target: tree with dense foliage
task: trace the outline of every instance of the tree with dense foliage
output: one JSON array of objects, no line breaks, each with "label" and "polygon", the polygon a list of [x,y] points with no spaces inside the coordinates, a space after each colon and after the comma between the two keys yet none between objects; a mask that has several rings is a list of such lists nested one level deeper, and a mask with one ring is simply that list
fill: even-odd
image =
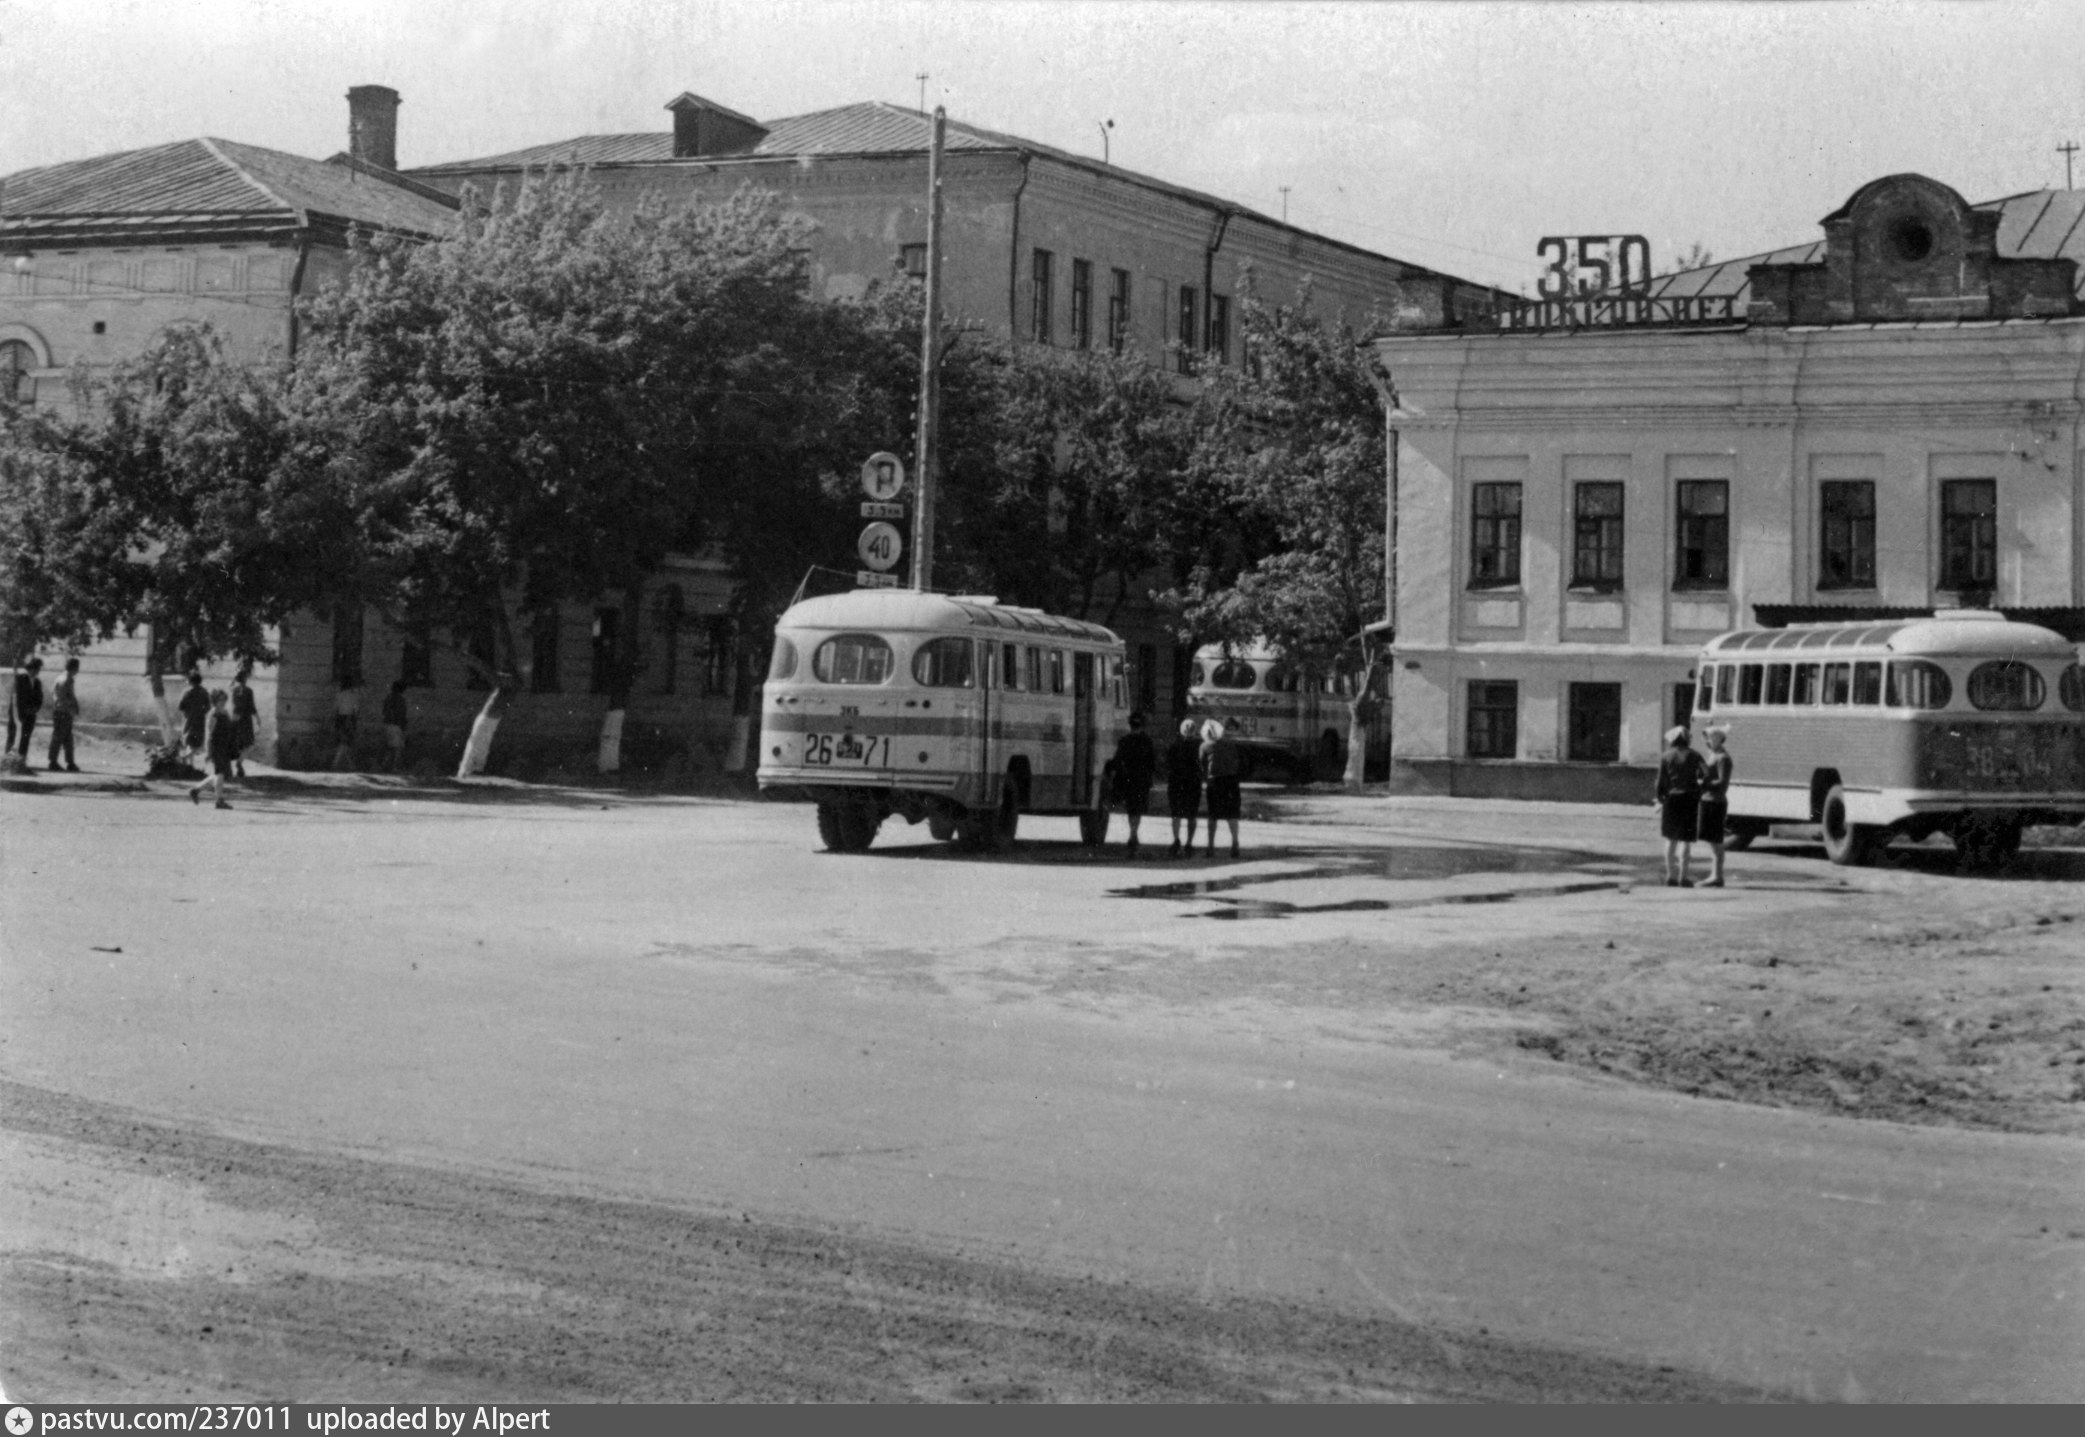
[{"label": "tree with dense foliage", "polygon": [[298,432],[282,405],[279,369],[236,361],[209,325],[176,324],[98,381],[79,376],[77,417],[17,410],[0,418],[0,600],[16,652],[46,641],[73,646],[142,628],[149,633],[146,672],[169,743],[174,728],[158,670],[169,657],[189,664],[225,655],[270,662],[266,629],[324,596],[338,577],[323,563],[329,536],[347,516],[342,497],[311,486],[293,458]]},{"label": "tree with dense foliage", "polygon": [[1213,566],[1202,569],[1184,592],[1184,623],[1199,636],[1240,644],[1259,639],[1272,644],[1307,673],[1354,672],[1358,688],[1351,707],[1346,781],[1360,783],[1380,659],[1378,637],[1386,606],[1386,420],[1378,376],[1363,336],[1346,323],[1317,315],[1307,290],[1294,306],[1268,306],[1247,290],[1240,303],[1247,363],[1213,372],[1202,400],[1203,423],[1194,465],[1246,515],[1240,530],[1258,551],[1239,554],[1235,575]]}]

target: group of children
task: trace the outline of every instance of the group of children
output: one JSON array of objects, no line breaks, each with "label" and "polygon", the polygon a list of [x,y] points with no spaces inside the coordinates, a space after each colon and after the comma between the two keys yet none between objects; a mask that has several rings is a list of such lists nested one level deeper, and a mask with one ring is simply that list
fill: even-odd
[{"label": "group of children", "polygon": [[251,671],[243,666],[236,672],[231,690],[204,690],[201,672],[191,668],[186,677],[187,687],[178,704],[184,720],[184,744],[194,762],[205,769],[205,777],[188,791],[192,803],[200,803],[203,788],[212,788],[216,809],[227,810],[232,807],[225,796],[225,783],[233,776],[245,778],[243,755],[257,737],[258,705],[249,683]]},{"label": "group of children", "polygon": [[1711,876],[1698,886],[1713,888],[1724,887],[1727,794],[1735,766],[1725,747],[1729,730],[1713,725],[1703,731],[1709,754],[1699,755],[1693,750],[1688,728],[1682,724],[1666,733],[1666,749],[1660,760],[1654,804],[1661,814],[1661,834],[1665,842],[1664,885],[1685,888],[1697,886],[1691,876],[1691,845],[1697,841],[1709,844],[1712,861]]},{"label": "group of children", "polygon": [[[1215,857],[1219,820],[1229,824],[1232,858],[1240,856],[1239,832],[1242,762],[1237,745],[1219,721],[1183,720],[1177,738],[1168,746],[1165,756],[1168,805],[1172,828],[1171,857],[1179,857],[1183,852],[1182,831],[1185,825],[1185,851],[1193,853],[1198,812],[1207,812],[1207,856]],[[1140,847],[1139,827],[1148,807],[1149,792],[1158,767],[1158,756],[1140,712],[1129,716],[1129,732],[1119,741],[1112,766],[1113,798],[1122,805],[1129,827],[1127,851],[1134,854]]]}]

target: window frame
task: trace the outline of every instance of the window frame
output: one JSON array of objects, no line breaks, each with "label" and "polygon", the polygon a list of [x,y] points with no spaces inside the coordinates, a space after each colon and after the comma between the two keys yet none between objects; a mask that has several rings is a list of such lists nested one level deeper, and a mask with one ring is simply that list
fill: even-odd
[{"label": "window frame", "polygon": [[1074,257],[1071,266],[1070,344],[1073,349],[1083,351],[1092,348],[1092,265],[1090,260]]},{"label": "window frame", "polygon": [[1190,375],[1196,372],[1196,356],[1201,344],[1198,322],[1200,312],[1199,293],[1195,286],[1183,284],[1179,287],[1176,302],[1176,337],[1175,356],[1178,373]]},{"label": "window frame", "polygon": [[[1730,482],[1718,479],[1687,479],[1674,481],[1674,569],[1672,587],[1675,592],[1727,591],[1730,586]],[[1720,510],[1711,511],[1694,507],[1690,501],[1713,494],[1720,500]]]},{"label": "window frame", "polygon": [[1108,304],[1108,341],[1111,352],[1121,354],[1129,340],[1133,288],[1131,271],[1121,268],[1111,268],[1112,284]]},{"label": "window frame", "polygon": [[[1940,497],[1939,574],[1938,588],[1957,592],[1995,589],[1997,578],[1997,482],[1995,478],[1961,478],[1942,480]],[[1960,511],[1955,507],[1958,498],[1980,490],[1988,495],[1988,504],[1976,510]],[[1977,577],[1978,568],[1988,568],[1988,576]],[[1960,565],[1966,561],[1967,572]]]},{"label": "window frame", "polygon": [[1485,761],[1512,760],[1518,757],[1518,682],[1513,680],[1467,680],[1465,690],[1465,717],[1464,748],[1466,759]]},{"label": "window frame", "polygon": [[[1587,480],[1574,482],[1573,503],[1573,567],[1570,588],[1608,593],[1623,589],[1626,548],[1626,485],[1620,480]],[[1613,506],[1611,513],[1588,512],[1588,499],[1611,499]]]},{"label": "window frame", "polygon": [[[1567,684],[1566,706],[1567,710],[1566,747],[1567,761],[1589,763],[1619,763],[1623,707],[1623,685],[1617,682],[1573,682]],[[1604,704],[1596,706],[1586,702],[1597,696]],[[1599,721],[1600,728],[1590,727],[1595,719]],[[1611,709],[1603,701],[1611,699]]]},{"label": "window frame", "polygon": [[[1481,481],[1471,484],[1469,571],[1467,587],[1474,590],[1517,588],[1521,582],[1521,557],[1524,517],[1524,483],[1517,481]],[[1487,512],[1487,501],[1501,501],[1511,491],[1511,512]],[[1487,555],[1497,572],[1485,573]]]},{"label": "window frame", "polygon": [[1229,349],[1231,296],[1212,293],[1207,296],[1207,311],[1205,323],[1205,350],[1219,365],[1229,365]]},{"label": "window frame", "polygon": [[1052,324],[1054,300],[1053,252],[1039,247],[1032,250],[1031,261],[1031,290],[1030,341],[1037,344],[1046,345],[1052,344]]},{"label": "window frame", "polygon": [[1876,483],[1871,480],[1838,479],[1819,481],[1819,548],[1816,587],[1819,591],[1876,590]]}]

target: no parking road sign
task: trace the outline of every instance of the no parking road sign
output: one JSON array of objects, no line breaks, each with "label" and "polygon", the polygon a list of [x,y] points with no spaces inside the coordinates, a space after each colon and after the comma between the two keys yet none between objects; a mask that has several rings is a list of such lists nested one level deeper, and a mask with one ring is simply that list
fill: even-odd
[{"label": "no parking road sign", "polygon": [[902,461],[895,455],[887,452],[877,452],[864,462],[861,472],[862,489],[870,500],[887,502],[894,499],[905,487],[906,475]]}]

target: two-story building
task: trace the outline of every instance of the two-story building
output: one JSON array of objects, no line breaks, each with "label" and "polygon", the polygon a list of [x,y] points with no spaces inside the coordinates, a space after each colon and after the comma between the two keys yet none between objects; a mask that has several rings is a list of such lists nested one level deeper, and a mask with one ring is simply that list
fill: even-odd
[{"label": "two-story building", "polygon": [[1726,629],[1865,611],[1883,616],[1984,601],[2085,636],[2085,509],[2080,500],[2085,321],[2076,260],[2085,257],[2085,193],[2045,190],[1973,207],[1948,187],[1909,173],[1869,182],[1824,221],[1820,242],[1658,280],[1637,291],[1505,309],[1485,328],[1383,337],[1374,347],[1389,377],[1395,620],[1393,778],[1411,790],[1534,797],[1647,799],[1662,731],[1687,715],[1687,684],[1700,643]]}]

